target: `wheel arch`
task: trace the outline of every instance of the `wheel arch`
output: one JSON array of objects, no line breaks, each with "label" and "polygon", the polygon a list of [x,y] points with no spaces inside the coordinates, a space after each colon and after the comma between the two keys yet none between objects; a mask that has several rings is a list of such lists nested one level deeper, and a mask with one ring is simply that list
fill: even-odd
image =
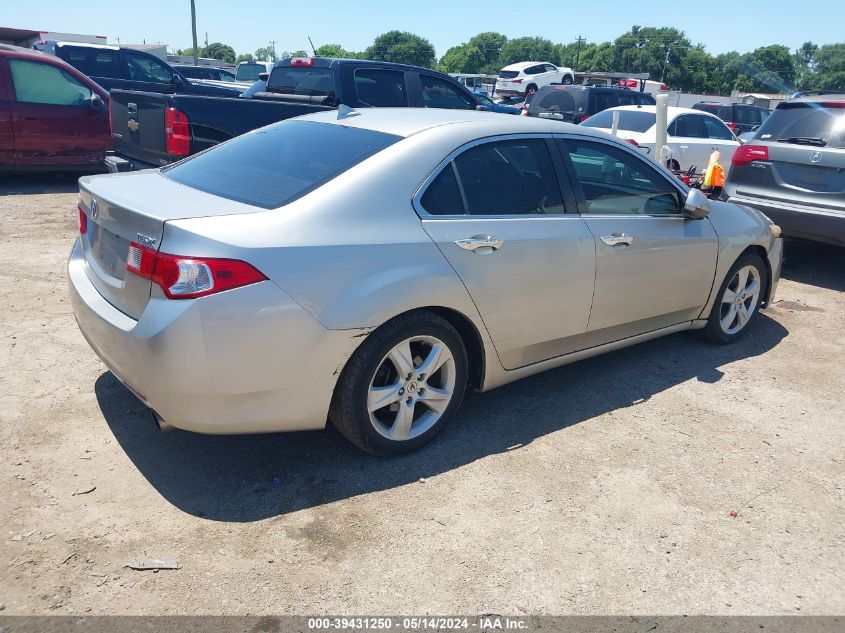
[{"label": "wheel arch", "polygon": [[768,307],[771,298],[772,278],[772,273],[771,264],[769,260],[768,253],[762,245],[756,244],[752,244],[745,248],[735,261],[747,254],[752,253],[758,255],[764,264],[766,272],[766,283],[763,292],[763,300],[760,307]]}]

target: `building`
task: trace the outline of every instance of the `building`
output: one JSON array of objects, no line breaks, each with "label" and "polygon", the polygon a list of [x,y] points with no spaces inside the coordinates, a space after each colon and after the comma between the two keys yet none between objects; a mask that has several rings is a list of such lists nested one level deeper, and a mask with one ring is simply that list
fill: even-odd
[{"label": "building", "polygon": [[107,44],[107,36],[78,34],[70,33],[0,27],[0,43],[29,48],[36,42],[49,40],[78,42],[94,44]]}]

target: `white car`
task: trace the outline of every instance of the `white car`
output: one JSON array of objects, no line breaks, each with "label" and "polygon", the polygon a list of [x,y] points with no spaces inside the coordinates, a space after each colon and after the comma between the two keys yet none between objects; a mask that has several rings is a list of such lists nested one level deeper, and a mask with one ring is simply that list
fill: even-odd
[{"label": "white car", "polygon": [[[685,171],[694,166],[696,174],[702,172],[707,167],[712,152],[717,150],[721,153],[720,164],[724,166],[729,165],[734,152],[741,142],[720,118],[701,111],[677,107],[668,107],[667,145],[672,152],[666,167]],[[648,151],[654,158],[656,133],[656,106],[619,106],[602,111],[584,121],[581,125],[597,128],[609,133],[612,129],[613,112],[619,111],[620,115],[617,136]]]},{"label": "white car", "polygon": [[569,68],[561,68],[549,62],[542,62],[530,61],[512,64],[502,69],[497,78],[495,90],[496,95],[503,97],[510,97],[520,95],[525,97],[535,92],[541,87],[552,83],[573,84],[575,80],[574,71]]}]

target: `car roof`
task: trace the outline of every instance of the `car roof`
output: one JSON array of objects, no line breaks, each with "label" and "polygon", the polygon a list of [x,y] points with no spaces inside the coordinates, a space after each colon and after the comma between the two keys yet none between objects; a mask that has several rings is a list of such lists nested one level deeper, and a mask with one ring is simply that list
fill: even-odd
[{"label": "car roof", "polygon": [[36,58],[40,60],[49,59],[54,59],[53,57],[41,51],[33,49],[20,47],[7,44],[0,44],[0,53],[4,53],[4,56],[27,58]]},{"label": "car roof", "polygon": [[123,47],[112,45],[82,42],[68,41],[56,41],[55,45],[60,47],[69,46],[100,49],[117,50],[130,48],[132,47]]},{"label": "car roof", "polygon": [[[708,116],[712,117],[715,116],[707,112],[690,108],[677,107],[673,106],[668,106],[667,118],[671,119],[683,114],[693,114],[701,116]],[[650,112],[656,114],[656,105],[643,105],[639,106],[635,105],[628,105],[624,106],[616,106],[607,110],[629,110]]]},{"label": "car roof", "polygon": [[298,120],[312,121],[358,128],[407,137],[446,125],[451,125],[475,128],[479,137],[504,134],[535,133],[557,133],[575,132],[598,136],[603,136],[583,127],[550,119],[518,116],[511,114],[485,112],[481,111],[428,108],[364,108],[357,110],[346,108],[341,110],[324,112],[299,117]]},{"label": "car roof", "polygon": [[502,70],[521,70],[535,65],[542,64],[550,64],[555,65],[550,62],[540,61],[528,61],[524,62],[520,62],[508,65],[502,68]]}]

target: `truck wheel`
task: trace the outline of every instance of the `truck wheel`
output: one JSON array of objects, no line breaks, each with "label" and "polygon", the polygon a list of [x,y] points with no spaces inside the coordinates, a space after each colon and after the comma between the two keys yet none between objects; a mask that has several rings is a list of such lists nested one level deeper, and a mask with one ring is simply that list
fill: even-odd
[{"label": "truck wheel", "polygon": [[536,93],[538,89],[536,85],[535,84],[531,84],[526,87],[526,88],[524,96],[526,98],[530,95]]}]

